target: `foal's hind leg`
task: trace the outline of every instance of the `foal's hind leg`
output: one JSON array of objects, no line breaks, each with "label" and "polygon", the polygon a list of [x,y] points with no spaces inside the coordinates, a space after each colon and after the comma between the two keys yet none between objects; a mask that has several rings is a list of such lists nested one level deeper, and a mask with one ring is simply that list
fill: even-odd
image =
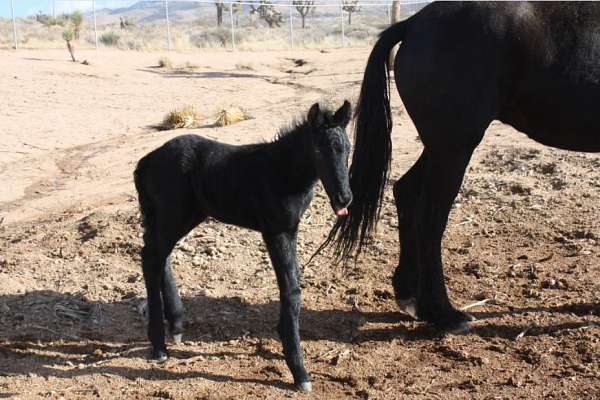
[{"label": "foal's hind leg", "polygon": [[154,217],[155,221],[151,224],[147,224],[144,236],[145,245],[142,251],[142,266],[147,290],[149,323],[148,324],[148,336],[153,348],[152,353],[152,358],[163,361],[167,356],[163,318],[163,312],[175,341],[180,341],[183,330],[183,305],[172,274],[170,263],[170,254],[177,241],[187,234],[199,222],[204,218],[182,215],[171,215],[169,219],[161,216]]},{"label": "foal's hind leg", "polygon": [[422,155],[403,177],[395,183],[393,190],[397,210],[400,246],[399,262],[392,279],[396,300],[401,309],[412,317],[417,319],[416,305],[418,281],[418,262],[416,230],[416,204],[419,196],[420,182],[422,174],[423,157]]},{"label": "foal's hind leg", "polygon": [[280,317],[278,327],[279,334],[282,342],[286,362],[292,373],[296,387],[301,391],[310,392],[312,388],[309,375],[305,369],[303,359],[303,352],[300,344],[299,327],[299,316],[301,304],[301,291],[298,280],[298,265],[296,255],[296,243],[297,231],[289,233],[270,234],[262,233],[276,273],[280,294]]},{"label": "foal's hind leg", "polygon": [[142,267],[147,293],[148,315],[148,337],[152,345],[152,358],[162,361],[167,358],[167,354],[164,335],[163,316],[163,305],[161,293],[161,286],[163,279],[164,272],[163,267],[169,252],[165,252],[165,246],[157,234],[155,224],[146,222],[144,237],[144,246],[141,253],[142,261]]},{"label": "foal's hind leg", "polygon": [[175,343],[180,343],[182,339],[183,329],[184,309],[182,301],[177,288],[175,280],[172,273],[170,260],[171,256],[169,255],[165,261],[164,265],[163,280],[161,285],[161,289],[164,305],[164,314],[169,326],[169,330]]}]

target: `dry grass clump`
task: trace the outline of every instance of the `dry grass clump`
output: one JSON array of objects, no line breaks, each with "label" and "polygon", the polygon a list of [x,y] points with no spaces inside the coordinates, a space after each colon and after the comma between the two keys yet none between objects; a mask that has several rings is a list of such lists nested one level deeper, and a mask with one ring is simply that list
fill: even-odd
[{"label": "dry grass clump", "polygon": [[168,57],[164,56],[162,57],[160,57],[158,61],[158,67],[161,68],[167,68],[171,69],[173,67],[173,63],[172,62]]},{"label": "dry grass clump", "polygon": [[220,110],[217,115],[217,119],[215,122],[215,126],[224,126],[233,124],[244,120],[249,119],[249,115],[245,112],[239,108],[235,107],[231,107]]},{"label": "dry grass clump", "polygon": [[235,66],[236,70],[242,70],[253,71],[255,70],[254,65],[252,62],[237,62]]},{"label": "dry grass clump", "polygon": [[177,109],[173,110],[168,113],[164,119],[162,124],[160,127],[161,129],[166,130],[186,128],[193,128],[198,126],[200,121],[200,116],[194,109],[191,105],[187,105]]},{"label": "dry grass clump", "polygon": [[187,60],[183,67],[184,69],[188,69],[192,70],[200,68],[201,67],[197,64],[193,63]]}]

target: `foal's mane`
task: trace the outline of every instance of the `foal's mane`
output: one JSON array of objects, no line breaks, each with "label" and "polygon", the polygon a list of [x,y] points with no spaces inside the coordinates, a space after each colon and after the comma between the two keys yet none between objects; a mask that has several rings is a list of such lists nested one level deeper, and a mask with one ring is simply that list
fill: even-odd
[{"label": "foal's mane", "polygon": [[[296,117],[292,122],[279,128],[278,132],[275,136],[271,141],[271,143],[275,143],[279,142],[284,141],[288,138],[295,137],[296,135],[300,135],[310,128],[310,125],[306,115],[300,117]],[[334,115],[333,111],[328,108],[321,108],[320,111],[326,124],[332,121]]]}]

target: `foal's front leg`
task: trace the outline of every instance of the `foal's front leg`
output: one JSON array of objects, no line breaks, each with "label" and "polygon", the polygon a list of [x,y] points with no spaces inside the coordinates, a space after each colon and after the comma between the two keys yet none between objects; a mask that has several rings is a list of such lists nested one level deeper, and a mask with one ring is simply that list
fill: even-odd
[{"label": "foal's front leg", "polygon": [[278,330],[282,343],[286,362],[292,373],[296,387],[301,391],[310,392],[312,388],[309,376],[305,369],[303,359],[303,352],[300,344],[299,329],[299,316],[301,304],[301,291],[298,281],[298,266],[296,254],[296,246],[297,231],[274,234],[262,233],[273,265],[276,273],[280,294],[280,315]]}]

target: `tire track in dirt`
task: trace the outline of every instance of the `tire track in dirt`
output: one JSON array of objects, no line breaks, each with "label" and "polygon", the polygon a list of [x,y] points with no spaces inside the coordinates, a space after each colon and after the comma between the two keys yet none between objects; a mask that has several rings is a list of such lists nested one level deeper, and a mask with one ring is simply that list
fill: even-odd
[{"label": "tire track in dirt", "polygon": [[25,162],[31,165],[43,165],[49,158],[56,167],[58,173],[49,175],[35,180],[24,189],[24,194],[19,198],[9,201],[0,203],[2,210],[7,214],[29,202],[41,199],[50,196],[56,192],[64,189],[67,181],[76,179],[82,175],[83,171],[88,165],[88,161],[99,155],[110,151],[123,145],[123,137],[118,137],[63,149],[53,153],[48,153],[30,160],[21,160],[3,165],[2,173],[7,170],[15,168],[15,164]]}]

